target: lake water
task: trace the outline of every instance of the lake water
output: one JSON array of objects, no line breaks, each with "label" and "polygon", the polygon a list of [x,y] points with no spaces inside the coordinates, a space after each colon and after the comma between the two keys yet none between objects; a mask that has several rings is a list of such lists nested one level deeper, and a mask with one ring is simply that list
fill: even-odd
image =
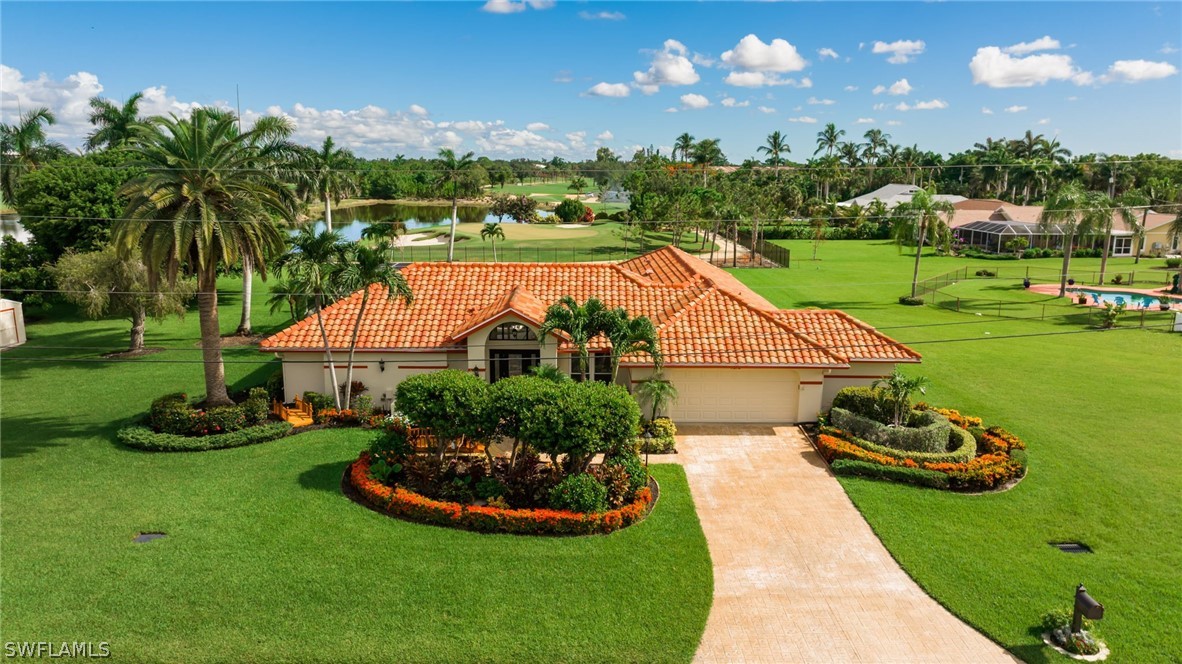
[{"label": "lake water", "polygon": [[[360,239],[362,230],[373,222],[401,220],[409,231],[451,223],[451,209],[449,205],[372,204],[347,208],[333,211],[333,228],[339,230],[345,239],[355,241]],[[501,220],[490,213],[490,208],[486,206],[459,206],[457,213],[459,223],[515,223],[509,216]],[[322,231],[325,226],[322,218],[314,222],[315,231]],[[551,212],[539,210],[537,214],[541,217],[551,216]]]},{"label": "lake water", "polygon": [[0,238],[5,237],[13,237],[19,242],[24,243],[28,243],[32,238],[31,234],[23,228],[20,222],[20,217],[15,215],[11,216],[5,214],[0,220]]}]

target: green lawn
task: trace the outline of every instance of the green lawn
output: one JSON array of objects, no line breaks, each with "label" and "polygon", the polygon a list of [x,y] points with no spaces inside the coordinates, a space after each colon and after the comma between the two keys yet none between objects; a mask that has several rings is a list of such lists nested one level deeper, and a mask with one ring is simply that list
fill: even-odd
[{"label": "green lawn", "polygon": [[[1182,661],[1182,462],[1178,454],[1182,389],[1182,335],[1137,328],[1137,316],[1130,314],[1116,331],[1089,332],[1084,309],[1057,298],[1047,302],[1047,319],[1001,319],[983,309],[969,313],[896,305],[896,298],[909,290],[913,252],[900,256],[892,245],[873,242],[828,242],[821,247],[819,261],[810,261],[811,245],[805,241],[784,242],[798,258],[790,270],[736,270],[738,277],[781,307],[840,307],[922,352],[924,363],[907,371],[932,378],[926,401],[957,408],[1013,430],[1030,444],[1030,473],[1022,483],[1005,494],[967,496],[855,478],[839,478],[848,493],[901,565],[940,602],[1027,661],[1067,661],[1041,645],[1034,629],[1043,611],[1070,607],[1075,584],[1082,582],[1108,610],[1098,629],[1113,649],[1112,662]],[[952,290],[976,299],[1047,300],[1021,291],[1017,274],[1011,279],[961,281]],[[964,266],[1011,269],[1026,265],[1058,268],[1060,259],[1007,262],[925,257],[921,273],[928,277]],[[1096,550],[1093,555],[1068,555],[1047,546],[1049,541],[1080,540]],[[1099,259],[1074,259],[1072,271],[1096,268]],[[1132,259],[1115,259],[1109,264],[1132,270]],[[1163,264],[1143,260],[1137,271]]]},{"label": "green lawn", "polygon": [[[201,365],[173,361],[199,359],[196,316],[148,325],[147,344],[171,350],[125,363],[31,362],[20,358],[97,359],[99,353],[124,347],[128,325],[120,321],[84,321],[63,306],[28,326],[29,345],[3,353],[0,369],[2,432],[0,486],[3,534],[0,546],[1,641],[108,641],[117,661],[688,661],[697,646],[711,602],[712,580],[709,555],[680,466],[653,467],[663,495],[649,520],[606,537],[547,538],[483,535],[401,522],[369,511],[342,497],[338,485],[344,468],[368,442],[362,430],[323,430],[253,447],[201,453],[151,454],[119,448],[112,435],[123,421],[143,411],[152,397],[178,389],[201,393]],[[227,349],[227,372],[233,381],[264,376],[275,365],[259,365],[266,357],[251,348]],[[265,314],[263,287],[256,287],[256,327],[273,330],[285,322]],[[223,298],[222,325],[229,332],[237,323],[237,297]],[[163,540],[134,545],[135,533],[160,530],[170,535]],[[229,278],[220,287],[233,291],[238,285]]]},{"label": "green lawn", "polygon": [[[569,188],[570,180],[560,182],[532,183],[528,182],[524,185],[508,184],[503,187],[495,186],[487,187],[485,191],[490,194],[521,195],[528,195],[543,203],[555,204],[562,201],[566,196],[576,194]],[[605,210],[609,213],[627,209],[628,205],[615,202],[611,202],[605,206],[599,203],[587,203],[597,213]],[[598,193],[598,189],[594,182],[588,179],[588,185],[583,191],[584,196]]]}]

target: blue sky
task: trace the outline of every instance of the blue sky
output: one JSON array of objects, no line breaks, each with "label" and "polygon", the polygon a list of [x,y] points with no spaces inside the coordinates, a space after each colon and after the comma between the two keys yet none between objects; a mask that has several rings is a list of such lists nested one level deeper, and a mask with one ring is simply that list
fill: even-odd
[{"label": "blue sky", "polygon": [[887,3],[595,3],[495,0],[488,3],[437,2],[403,3],[3,3],[0,27],[3,118],[10,122],[18,109],[47,104],[60,115],[54,137],[75,145],[86,132],[86,100],[95,94],[118,99],[147,89],[146,111],[183,112],[194,104],[234,104],[237,83],[247,117],[279,112],[295,119],[300,140],[316,142],[328,133],[364,156],[431,154],[443,145],[495,156],[584,157],[602,144],[629,155],[636,146],[668,147],[680,132],[721,139],[725,153],[735,162],[752,155],[769,131],[784,131],[797,159],[812,155],[817,130],[830,121],[854,136],[879,127],[897,142],[945,152],[965,148],[987,137],[1017,137],[1028,129],[1058,138],[1075,152],[1155,152],[1182,157],[1182,3]]}]

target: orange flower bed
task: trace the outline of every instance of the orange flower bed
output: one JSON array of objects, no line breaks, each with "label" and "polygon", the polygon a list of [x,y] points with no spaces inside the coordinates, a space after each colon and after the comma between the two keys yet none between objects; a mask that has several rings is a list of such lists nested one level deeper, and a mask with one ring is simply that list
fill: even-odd
[{"label": "orange flower bed", "polygon": [[965,463],[924,463],[922,468],[948,474],[954,486],[965,488],[993,488],[1014,478],[1021,470],[1019,463],[1006,454],[985,454]]},{"label": "orange flower bed", "polygon": [[621,508],[600,513],[583,513],[546,509],[507,509],[485,506],[473,506],[452,502],[434,500],[399,487],[390,487],[371,478],[368,473],[373,458],[368,452],[364,452],[348,469],[348,480],[366,501],[396,516],[419,522],[460,528],[481,532],[542,535],[580,535],[609,533],[637,522],[645,516],[653,500],[652,491],[647,487],[641,489],[632,503]]},{"label": "orange flower bed", "polygon": [[954,409],[949,409],[934,407],[922,402],[916,404],[915,408],[918,410],[930,410],[944,416],[954,425],[966,430],[973,427],[978,427],[982,426],[983,420],[979,417],[965,415]]},{"label": "orange flower bed", "polygon": [[867,450],[849,441],[827,434],[821,434],[817,440],[818,448],[827,462],[831,462],[836,459],[845,459],[863,461],[888,466],[897,466],[914,468],[919,466],[911,459],[899,459]]},{"label": "orange flower bed", "polygon": [[1001,427],[991,427],[983,432],[980,438],[979,443],[986,452],[1007,454],[1011,451],[1025,449],[1025,445],[1023,441]]}]

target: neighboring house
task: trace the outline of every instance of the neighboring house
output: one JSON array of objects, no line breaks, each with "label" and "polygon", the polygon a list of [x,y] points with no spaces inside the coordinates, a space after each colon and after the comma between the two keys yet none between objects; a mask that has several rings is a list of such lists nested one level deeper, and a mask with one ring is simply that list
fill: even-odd
[{"label": "neighboring house", "polygon": [[[881,201],[889,210],[901,204],[910,202],[914,194],[924,188],[915,185],[907,184],[887,184],[880,188],[849,200],[839,202],[838,205],[847,206],[857,205],[864,208],[876,200]],[[964,196],[937,194],[933,196],[934,200],[955,203],[967,200]]]},{"label": "neighboring house", "polygon": [[1178,236],[1170,237],[1169,229],[1178,215],[1155,212],[1151,212],[1144,218],[1145,234],[1143,246],[1144,253],[1159,251],[1173,255],[1179,255],[1182,251],[1182,237]]},{"label": "neighboring house", "polygon": [[[582,302],[595,296],[611,307],[623,307],[633,316],[648,315],[657,327],[664,359],[664,374],[681,394],[668,413],[680,422],[812,422],[841,386],[865,385],[892,372],[896,364],[920,362],[919,354],[839,310],[780,310],[727,273],[676,248],[667,247],[619,264],[571,263],[412,263],[401,269],[415,297],[413,305],[387,299],[379,286],[373,286],[359,338],[353,379],[363,382],[377,405],[390,406],[397,383],[411,375],[448,368],[463,369],[492,381],[524,373],[539,363],[551,364],[570,374],[575,348],[563,336],[537,339],[547,308],[567,294]],[[326,392],[332,388],[314,315],[262,341],[261,349],[282,359],[286,399],[307,391]],[[337,379],[343,383],[347,347],[361,296],[360,290],[322,312],[338,368]],[[641,353],[624,358],[617,381],[630,388],[653,374],[652,358]],[[606,340],[593,340],[593,379],[610,380],[610,361]]]}]

